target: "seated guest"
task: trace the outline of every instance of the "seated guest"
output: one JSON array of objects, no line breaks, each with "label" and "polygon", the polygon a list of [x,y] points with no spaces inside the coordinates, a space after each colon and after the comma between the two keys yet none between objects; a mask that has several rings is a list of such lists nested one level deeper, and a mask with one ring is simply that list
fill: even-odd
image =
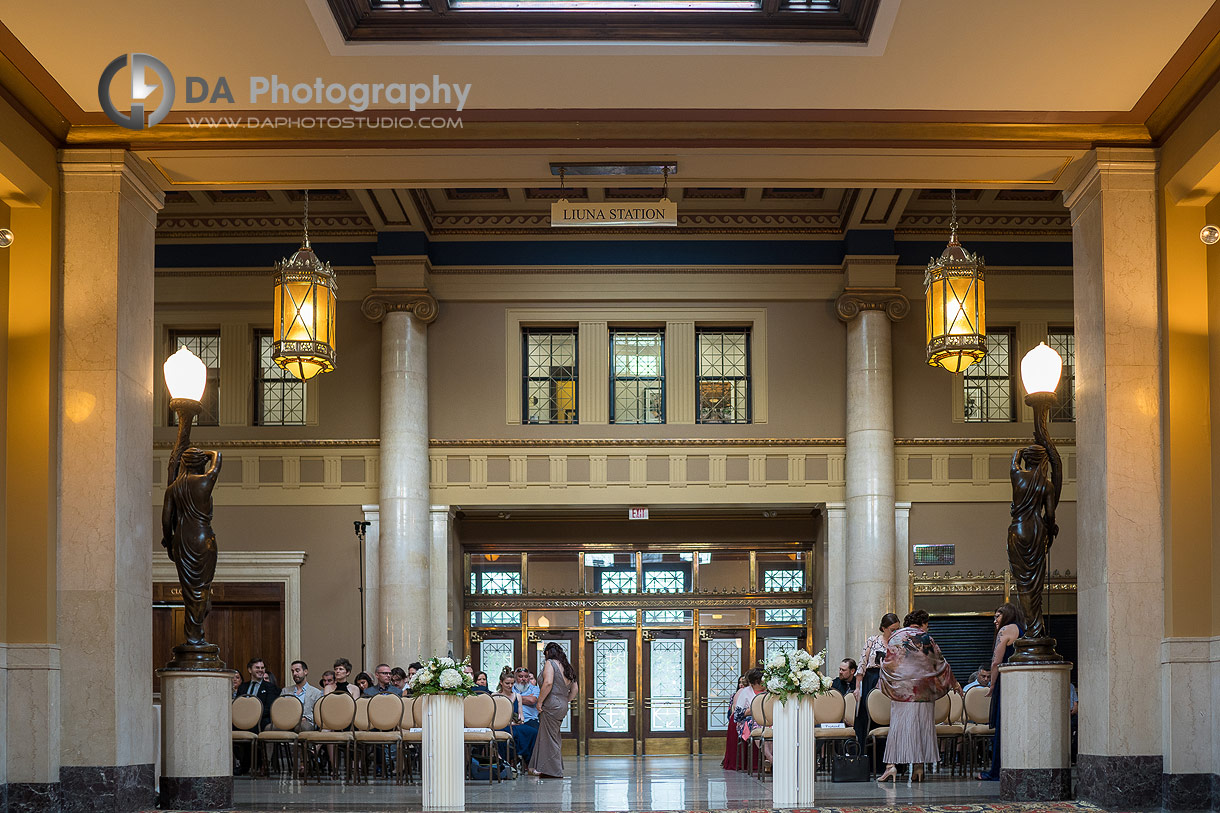
[{"label": "seated guest", "polygon": [[293,685],[285,688],[281,691],[281,696],[293,696],[302,703],[303,711],[301,721],[294,730],[299,732],[315,730],[313,713],[315,704],[323,695],[322,691],[308,683],[308,667],[303,661],[297,660],[291,663],[291,674]]},{"label": "seated guest", "polygon": [[[745,688],[739,689],[733,699],[733,719],[737,726],[738,734],[742,740],[749,741],[751,737],[751,731],[763,727],[752,718],[751,704],[755,697],[766,692],[762,683],[763,673],[761,669],[755,668],[749,671],[746,676],[748,684]],[[772,760],[772,745],[770,741],[763,741],[763,754],[767,760]]]},{"label": "seated guest", "polygon": [[990,663],[981,664],[977,671],[971,677],[971,681],[962,689],[965,693],[975,686],[989,687],[990,683]]},{"label": "seated guest", "polygon": [[243,682],[240,673],[234,670],[232,678],[232,699],[236,699],[239,695],[239,690]]},{"label": "seated guest", "polygon": [[[508,666],[501,673],[497,694],[507,697],[513,702],[513,715],[512,722],[506,730],[512,735],[517,755],[522,759],[524,765],[528,766],[538,732],[538,727],[523,724],[521,712],[524,707],[519,694],[517,693],[514,674]],[[500,744],[502,758],[506,758],[506,744]]]},{"label": "seated guest", "polygon": [[[257,728],[258,732],[270,726],[270,707],[279,693],[279,689],[267,677],[265,664],[262,658],[254,657],[248,663],[247,668],[249,679],[238,687],[237,696],[245,696],[256,697],[262,703],[262,715]],[[249,748],[234,746],[237,763],[235,775],[245,775],[249,770]]]},{"label": "seated guest", "polygon": [[373,678],[367,672],[360,672],[355,678],[353,683],[361,696],[367,694],[371,691],[375,694],[376,692],[372,690],[373,684]]},{"label": "seated guest", "polygon": [[324,694],[328,694],[334,690],[334,686],[336,681],[334,670],[325,670],[322,674],[319,685]]},{"label": "seated guest", "polygon": [[391,671],[391,682],[393,687],[398,690],[398,694],[405,696],[408,694],[407,679],[407,673],[400,667],[393,667]]},{"label": "seated guest", "polygon": [[522,666],[517,668],[515,674],[516,681],[515,690],[520,699],[521,705],[521,716],[523,720],[523,725],[531,726],[535,728],[539,727],[539,715],[536,707],[540,693],[540,689],[533,681],[529,670]]},{"label": "seated guest", "polygon": [[346,691],[355,699],[359,697],[359,691],[356,686],[348,683],[348,678],[351,672],[352,668],[350,661],[345,658],[339,658],[333,663],[335,681],[328,694],[332,691]]},{"label": "seated guest", "polygon": [[478,671],[475,676],[475,680],[474,691],[484,693],[492,693],[488,687],[488,678],[487,673],[483,671]]},{"label": "seated guest", "polygon": [[[731,698],[726,710],[726,717],[727,725],[725,754],[722,760],[722,768],[726,770],[739,770],[741,766],[737,763],[737,745],[740,740],[737,725],[734,719],[734,710]],[[749,685],[746,675],[741,674],[737,684],[737,691],[743,689]]]},{"label": "seated guest", "polygon": [[377,666],[374,673],[374,683],[368,688],[363,691],[363,696],[370,697],[382,694],[393,694],[401,697],[402,691],[401,687],[394,685],[393,678],[393,671],[388,664],[383,663]]},{"label": "seated guest", "polygon": [[842,695],[854,692],[856,680],[857,664],[854,659],[847,658],[842,661],[839,667],[838,675],[832,682],[832,688],[837,691]]},{"label": "seated guest", "polygon": [[407,668],[407,689],[406,694],[410,694],[410,682],[416,672],[423,668],[421,662],[411,662]]}]

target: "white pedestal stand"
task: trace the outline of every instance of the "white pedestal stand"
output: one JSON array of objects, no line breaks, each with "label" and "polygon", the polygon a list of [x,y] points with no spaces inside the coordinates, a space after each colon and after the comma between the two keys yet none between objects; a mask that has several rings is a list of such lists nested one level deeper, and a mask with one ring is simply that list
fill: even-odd
[{"label": "white pedestal stand", "polygon": [[806,807],[814,804],[815,755],[816,751],[813,696],[799,695],[790,698],[785,702],[775,702],[773,714],[773,803],[776,808]]},{"label": "white pedestal stand", "polygon": [[162,774],[160,778],[159,807],[173,809],[218,810],[232,807],[232,768],[231,719],[232,671],[184,671],[161,669],[162,715],[161,742]]},{"label": "white pedestal stand", "polygon": [[422,759],[423,809],[428,810],[463,810],[465,805],[465,767],[463,763],[464,748],[463,735],[464,705],[463,698],[449,695],[430,695],[425,699],[423,720]]},{"label": "white pedestal stand", "polygon": [[1069,681],[1072,664],[1010,664],[1001,667],[1001,799],[1024,801],[1057,801],[1071,798]]}]

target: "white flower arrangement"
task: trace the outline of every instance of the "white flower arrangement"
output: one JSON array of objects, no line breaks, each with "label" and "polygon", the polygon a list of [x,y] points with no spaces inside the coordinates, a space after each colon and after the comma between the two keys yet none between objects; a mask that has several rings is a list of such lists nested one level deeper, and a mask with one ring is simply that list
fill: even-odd
[{"label": "white flower arrangement", "polygon": [[467,696],[475,693],[474,675],[468,657],[460,662],[448,657],[428,659],[410,680],[409,688],[414,695],[428,695],[439,694],[459,696]]},{"label": "white flower arrangement", "polygon": [[767,662],[764,671],[763,682],[769,692],[778,695],[783,699],[799,695],[815,696],[829,692],[833,680],[819,672],[825,661],[825,650],[814,656],[802,649],[779,652]]}]

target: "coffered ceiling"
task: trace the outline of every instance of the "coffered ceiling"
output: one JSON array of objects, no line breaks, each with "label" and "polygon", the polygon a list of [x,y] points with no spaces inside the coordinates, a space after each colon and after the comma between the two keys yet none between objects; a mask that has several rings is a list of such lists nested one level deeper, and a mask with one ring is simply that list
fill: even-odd
[{"label": "coffered ceiling", "polygon": [[[679,226],[675,229],[654,230],[626,229],[581,230],[585,233],[653,234],[733,234],[840,235],[853,229],[888,229],[899,235],[945,235],[948,227],[949,191],[940,189],[841,188],[739,186],[721,187],[673,185],[668,193],[679,205]],[[425,232],[429,237],[528,234],[551,234],[548,206],[562,194],[558,187],[513,187],[318,189],[310,195],[311,233],[323,238],[370,237],[380,231],[408,230]],[[160,219],[159,240],[225,239],[293,239],[300,234],[303,195],[299,190],[169,191]],[[1070,236],[1070,224],[1059,193],[1052,189],[964,189],[957,195],[963,234],[1064,238]],[[661,194],[659,186],[571,186],[562,192],[570,200],[657,200]]]}]

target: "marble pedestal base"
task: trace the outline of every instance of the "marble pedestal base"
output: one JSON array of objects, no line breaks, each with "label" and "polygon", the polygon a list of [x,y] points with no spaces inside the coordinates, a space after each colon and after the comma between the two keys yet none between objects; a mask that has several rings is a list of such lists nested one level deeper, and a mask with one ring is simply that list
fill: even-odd
[{"label": "marble pedestal base", "polygon": [[162,775],[160,781],[159,808],[213,810],[231,807],[233,786],[230,707],[233,671],[183,671],[163,669],[157,671],[161,678],[163,723],[162,728]]},{"label": "marble pedestal base", "polygon": [[776,808],[811,807],[814,801],[815,758],[816,750],[813,696],[799,695],[782,702],[777,701],[773,708],[773,803]]},{"label": "marble pedestal base", "polygon": [[463,729],[464,709],[464,698],[448,695],[430,695],[425,698],[422,739],[422,761],[423,809],[428,810],[463,810],[465,806],[465,777]]},{"label": "marble pedestal base", "polygon": [[1010,801],[1053,801],[1071,798],[1070,755],[1070,663],[1040,664],[1010,664],[1001,667],[1001,798]]}]

